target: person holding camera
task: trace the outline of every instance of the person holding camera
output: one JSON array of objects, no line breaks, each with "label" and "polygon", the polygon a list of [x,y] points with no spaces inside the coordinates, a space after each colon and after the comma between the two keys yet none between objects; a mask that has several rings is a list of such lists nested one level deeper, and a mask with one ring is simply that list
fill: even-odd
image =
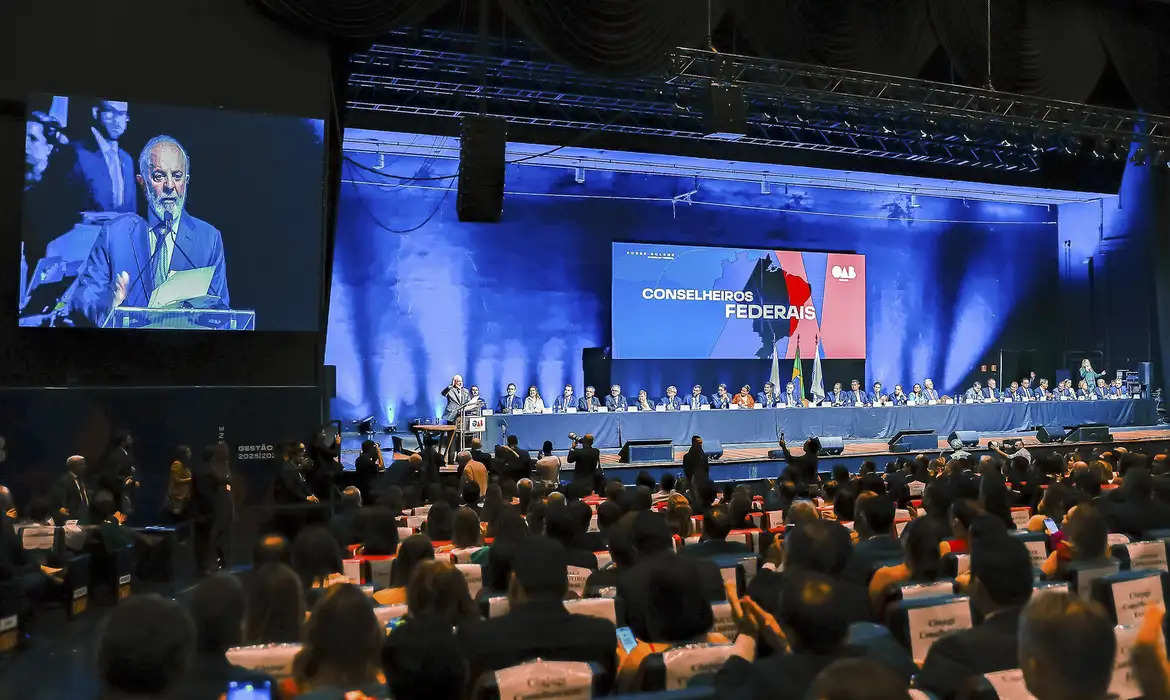
[{"label": "person holding camera", "polygon": [[591,433],[579,438],[574,432],[568,435],[573,442],[567,456],[567,462],[574,465],[574,480],[579,484],[587,484],[592,491],[601,492],[602,473],[600,467],[600,451],[593,446],[594,437]]}]

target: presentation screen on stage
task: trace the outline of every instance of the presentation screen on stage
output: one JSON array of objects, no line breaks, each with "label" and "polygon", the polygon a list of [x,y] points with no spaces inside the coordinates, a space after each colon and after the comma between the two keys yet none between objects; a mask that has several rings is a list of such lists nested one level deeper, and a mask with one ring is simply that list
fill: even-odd
[{"label": "presentation screen on stage", "polygon": [[320,319],[324,161],[322,120],[70,96],[32,96],[26,118],[25,163],[19,305],[20,326],[177,330],[317,331]]},{"label": "presentation screen on stage", "polygon": [[798,342],[803,358],[809,358],[819,337],[823,359],[861,359],[866,357],[866,283],[864,255],[626,243],[614,243],[612,266],[612,358],[617,359],[770,359],[774,348],[781,358],[795,358]]}]

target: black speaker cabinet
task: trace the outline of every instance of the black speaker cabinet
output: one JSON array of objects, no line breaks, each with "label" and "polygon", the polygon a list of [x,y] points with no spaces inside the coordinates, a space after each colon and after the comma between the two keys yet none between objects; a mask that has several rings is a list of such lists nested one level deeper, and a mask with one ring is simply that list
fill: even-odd
[{"label": "black speaker cabinet", "polygon": [[502,212],[505,176],[506,124],[502,118],[478,116],[464,116],[461,126],[460,160],[458,171],[458,187],[456,203],[457,214],[460,221],[496,223],[501,219]]}]

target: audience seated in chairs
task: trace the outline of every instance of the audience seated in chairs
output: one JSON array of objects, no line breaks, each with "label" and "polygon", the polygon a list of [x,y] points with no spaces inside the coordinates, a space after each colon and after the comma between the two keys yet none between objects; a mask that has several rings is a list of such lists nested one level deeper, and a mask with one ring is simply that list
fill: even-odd
[{"label": "audience seated in chairs", "polygon": [[711,631],[714,619],[710,603],[694,584],[700,575],[697,562],[687,557],[667,556],[659,558],[651,564],[647,574],[647,582],[651,586],[647,600],[650,605],[644,619],[646,637],[638,637],[636,646],[627,652],[619,646],[620,667],[618,671],[617,692],[637,692],[638,669],[647,656],[690,644],[727,644],[731,642],[722,635]]},{"label": "audience seated in chairs", "polygon": [[940,556],[950,553],[956,554],[965,554],[969,552],[970,528],[973,520],[988,513],[973,499],[958,499],[951,504],[950,512],[951,528],[953,536],[942,541],[939,548]]},{"label": "audience seated in chairs", "polygon": [[189,670],[195,648],[196,634],[192,620],[179,604],[156,595],[139,594],[130,597],[112,610],[102,624],[97,644],[96,665],[103,698],[165,698],[178,689]]},{"label": "audience seated in chairs", "polygon": [[854,583],[868,586],[869,580],[881,565],[885,565],[894,560],[902,560],[903,552],[894,530],[896,511],[895,502],[888,496],[869,493],[860,496],[855,504],[854,532],[857,534],[858,540],[843,574],[843,578]]},{"label": "audience seated in chairs", "polygon": [[440,620],[449,628],[457,628],[465,624],[479,621],[480,615],[470,596],[467,582],[462,572],[447,561],[424,561],[417,566],[412,574],[407,597],[408,613],[412,618],[429,617]]},{"label": "audience seated in chairs", "polygon": [[594,570],[598,568],[597,558],[593,551],[581,547],[578,543],[579,528],[574,521],[569,507],[565,505],[557,505],[548,507],[545,520],[546,535],[563,546],[568,565]]},{"label": "audience seated in chairs", "polygon": [[378,506],[362,507],[358,514],[357,521],[361,544],[357,551],[358,554],[369,556],[392,556],[396,554],[399,543],[399,533],[395,512],[386,507]]},{"label": "audience seated in chairs", "polygon": [[528,538],[529,527],[518,508],[513,506],[504,506],[493,520],[488,523],[486,537],[492,539],[492,544],[482,547],[471,555],[471,563],[479,564],[486,567],[490,556],[490,548],[502,543],[519,543]]},{"label": "audience seated in chairs", "polygon": [[971,524],[970,578],[969,593],[977,623],[974,627],[956,632],[935,642],[930,648],[921,671],[916,678],[916,686],[933,692],[942,700],[958,696],[972,679],[987,673],[1018,668],[1017,642],[1019,621],[1022,609],[1032,595],[1033,571],[1030,554],[1022,541],[1007,534],[1001,521],[989,514],[980,516]]},{"label": "audience seated in chairs", "polygon": [[699,557],[709,557],[727,554],[749,554],[750,550],[746,545],[740,542],[730,542],[726,539],[732,528],[732,519],[727,508],[723,506],[716,506],[707,511],[703,520],[703,534],[699,543],[687,546],[681,551],[688,556]]},{"label": "audience seated in chairs", "polygon": [[923,517],[912,521],[905,529],[902,535],[905,560],[902,564],[880,568],[874,575],[869,585],[869,594],[875,614],[880,619],[883,612],[883,600],[889,589],[900,584],[931,582],[937,580],[940,573],[940,563],[939,548],[943,533],[935,520]]},{"label": "audience seated in chairs", "polygon": [[340,697],[350,691],[358,691],[376,697],[385,696],[385,685],[380,673],[380,654],[384,633],[364,593],[354,584],[337,584],[328,588],[314,608],[304,628],[304,645],[293,661],[294,675],[302,700],[324,700]]},{"label": "audience seated in chairs", "polygon": [[362,509],[362,493],[356,486],[347,486],[342,492],[334,515],[328,520],[328,528],[338,543],[344,546],[361,541],[362,534],[358,530],[358,514]]},{"label": "audience seated in chairs", "polygon": [[423,615],[413,616],[391,632],[381,650],[382,666],[391,696],[396,700],[463,700],[469,683],[469,666],[467,658],[449,622],[444,619]]},{"label": "audience seated in chairs", "polygon": [[394,605],[407,603],[408,597],[408,586],[416,566],[421,562],[435,559],[435,551],[430,538],[425,535],[413,535],[405,540],[400,547],[391,569],[389,587],[374,593],[374,599],[381,605]]},{"label": "audience seated in chairs", "polygon": [[252,578],[244,630],[244,643],[248,645],[291,643],[300,642],[306,611],[305,590],[300,578],[288,565],[277,562],[272,562],[261,565]]},{"label": "audience seated in chairs", "polygon": [[428,511],[423,531],[433,543],[450,542],[453,536],[454,518],[451,505],[445,499],[432,504]]},{"label": "audience seated in chairs", "polygon": [[195,635],[195,653],[190,667],[171,697],[183,700],[206,700],[219,697],[230,681],[259,685],[267,682],[275,689],[275,680],[267,674],[234,666],[225,658],[225,651],[241,644],[246,605],[245,593],[241,584],[235,577],[225,573],[218,573],[205,578],[193,587],[186,597],[186,608],[194,623]]},{"label": "audience seated in chairs", "polygon": [[1103,608],[1095,602],[1081,600],[1076,595],[1063,592],[1052,592],[1034,596],[1024,608],[1019,625],[1019,662],[1028,691],[1038,700],[1106,700],[1114,670],[1116,639],[1112,624]]},{"label": "audience seated in chairs", "polygon": [[316,525],[307,527],[295,538],[292,550],[292,567],[301,579],[308,605],[313,607],[322,594],[324,589],[337,582],[346,580],[342,570],[342,549],[325,526]]},{"label": "audience seated in chairs", "polygon": [[1075,563],[1082,565],[1098,562],[1104,564],[1108,562],[1108,524],[1100,508],[1087,501],[1070,509],[1062,532],[1066,535],[1041,566],[1041,570],[1047,580],[1061,580],[1067,578],[1070,565]]},{"label": "audience seated in chairs", "polygon": [[862,658],[844,658],[834,661],[822,669],[809,688],[806,697],[818,700],[912,700],[906,687],[905,681],[884,664],[870,659]]},{"label": "audience seated in chairs", "polygon": [[612,680],[614,674],[616,629],[610,621],[569,613],[562,602],[568,591],[568,557],[562,544],[548,538],[536,537],[525,542],[516,553],[508,595],[510,611],[504,616],[461,626],[458,633],[461,644],[469,657],[473,679],[485,672],[494,671],[534,659],[592,662],[599,664]]},{"label": "audience seated in chairs", "polygon": [[452,534],[452,544],[454,549],[461,550],[476,548],[484,545],[479,515],[470,507],[462,506],[455,513]]}]

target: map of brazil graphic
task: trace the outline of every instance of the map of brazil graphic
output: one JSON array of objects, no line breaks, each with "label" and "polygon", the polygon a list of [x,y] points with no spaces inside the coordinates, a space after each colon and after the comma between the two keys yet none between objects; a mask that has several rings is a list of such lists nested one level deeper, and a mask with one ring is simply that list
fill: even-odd
[{"label": "map of brazil graphic", "polygon": [[618,359],[770,359],[774,347],[781,357],[794,358],[798,341],[803,357],[809,357],[819,337],[824,359],[856,359],[865,357],[865,280],[864,255],[618,243],[613,245],[613,358]]}]

